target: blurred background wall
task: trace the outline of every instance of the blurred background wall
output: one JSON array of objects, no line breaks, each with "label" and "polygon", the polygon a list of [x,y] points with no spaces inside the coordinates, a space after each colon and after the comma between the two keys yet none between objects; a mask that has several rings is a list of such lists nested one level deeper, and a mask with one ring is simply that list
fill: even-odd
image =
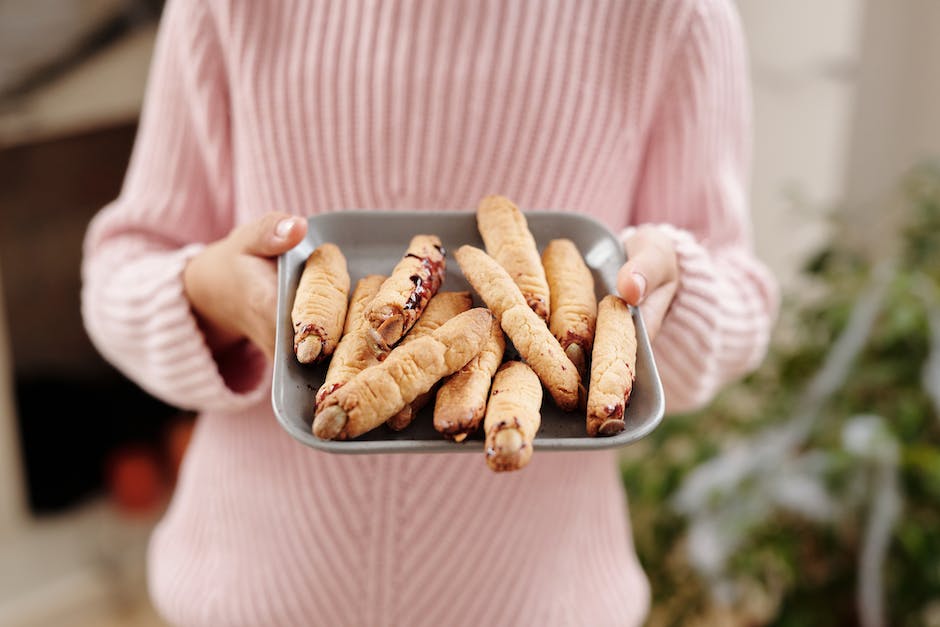
[{"label": "blurred background wall", "polygon": [[[17,372],[85,370],[111,374],[76,327],[79,245],[85,224],[96,209],[116,193],[132,142],[161,2],[157,0],[0,0],[0,527],[0,625],[51,624],[55,617],[70,616],[70,624],[158,624],[144,598],[142,567],[144,540],[158,512],[133,515],[121,508],[106,484],[53,513],[37,516],[28,494],[18,414],[23,404],[14,387]],[[940,71],[940,3],[935,0],[791,0],[787,2],[737,0],[750,49],[755,109],[755,149],[752,201],[757,250],[786,285],[796,284],[799,267],[832,230],[829,214],[834,207],[850,207],[857,217],[849,237],[866,238],[878,248],[878,225],[891,217],[883,210],[902,172],[924,157],[940,154]],[[58,345],[34,317],[37,305],[72,318],[72,329]],[[46,348],[33,352],[22,347],[37,343]],[[156,426],[147,437],[160,437]]]},{"label": "blurred background wall", "polygon": [[843,197],[851,140],[851,124],[856,110],[858,73],[864,3],[856,0],[769,2],[762,0],[740,0],[738,4],[750,53],[754,103],[754,157],[751,198],[757,250],[781,279],[791,281],[800,262],[824,237],[826,228],[825,211]]},{"label": "blurred background wall", "polygon": [[858,238],[879,231],[871,226],[883,219],[883,201],[894,193],[900,176],[918,162],[940,153],[940,71],[940,3],[933,0],[849,0],[769,2],[760,0],[737,0],[751,55],[755,110],[755,156],[753,176],[752,204],[758,250],[780,277],[789,281],[803,258],[825,237],[826,213],[837,207],[848,207],[860,216]]}]

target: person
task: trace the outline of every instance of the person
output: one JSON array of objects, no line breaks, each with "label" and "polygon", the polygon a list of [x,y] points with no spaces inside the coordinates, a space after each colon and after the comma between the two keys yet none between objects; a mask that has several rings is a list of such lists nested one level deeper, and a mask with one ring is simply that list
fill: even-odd
[{"label": "person", "polygon": [[162,19],[136,144],[122,192],[88,227],[83,266],[83,318],[102,354],[151,394],[201,414],[171,504],[153,535],[149,552],[149,587],[156,606],[169,622],[185,625],[640,625],[649,608],[649,586],[635,555],[615,452],[542,453],[522,472],[496,476],[475,454],[336,456],[302,447],[277,425],[270,402],[276,272],[273,259],[303,239],[308,215],[350,208],[471,210],[484,194],[503,193],[525,208],[553,208],[590,214],[622,234],[630,259],[617,279],[622,297],[640,306],[652,336],[670,413],[701,407],[726,383],[756,366],[765,351],[777,301],[774,281],[752,251],[747,196],[751,122],[746,54],[739,20],[730,0],[494,2],[396,0],[388,2],[257,2],[169,0]]}]

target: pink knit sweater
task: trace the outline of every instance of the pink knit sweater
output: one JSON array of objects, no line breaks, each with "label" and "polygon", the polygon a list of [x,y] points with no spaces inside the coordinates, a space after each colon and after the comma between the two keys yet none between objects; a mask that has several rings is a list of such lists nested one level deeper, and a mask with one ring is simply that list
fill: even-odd
[{"label": "pink knit sweater", "polygon": [[635,557],[614,453],[539,453],[524,471],[506,476],[489,472],[480,455],[333,456],[300,446],[280,429],[270,407],[270,369],[256,351],[246,350],[237,368],[223,373],[207,349],[181,288],[181,270],[203,245],[271,209],[307,215],[347,208],[472,209],[483,194],[502,192],[526,207],[588,212],[616,230],[642,223],[660,223],[676,242],[682,275],[679,291],[655,347],[671,412],[701,406],[724,383],[754,366],[764,353],[776,299],[773,282],[751,251],[747,198],[750,112],[745,53],[738,19],[728,0],[382,1],[273,0],[264,2],[170,0],[159,36],[139,135],[123,192],[92,222],[85,245],[83,309],[88,331],[103,354],[153,395],[202,413],[171,506],[151,540],[150,585],[156,605],[169,621],[189,625],[452,625],[635,625],[648,612],[649,588]]}]

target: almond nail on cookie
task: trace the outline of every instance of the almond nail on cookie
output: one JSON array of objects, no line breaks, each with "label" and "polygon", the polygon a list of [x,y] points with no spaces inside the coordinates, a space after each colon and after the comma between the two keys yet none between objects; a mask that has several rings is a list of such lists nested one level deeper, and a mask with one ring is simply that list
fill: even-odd
[{"label": "almond nail on cookie", "polygon": [[542,399],[542,387],[536,374],[524,363],[512,360],[500,367],[493,382],[484,422],[485,438],[485,456],[487,464],[493,471],[508,471],[521,469],[530,462],[533,452],[533,442],[541,421],[540,410]]}]

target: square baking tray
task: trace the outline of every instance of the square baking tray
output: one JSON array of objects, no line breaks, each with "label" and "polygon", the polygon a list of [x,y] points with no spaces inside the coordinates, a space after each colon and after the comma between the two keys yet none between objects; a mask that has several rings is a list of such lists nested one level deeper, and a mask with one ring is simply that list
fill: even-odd
[{"label": "square baking tray", "polygon": [[[366,274],[388,275],[404,253],[413,235],[424,233],[438,235],[449,252],[466,243],[483,248],[473,212],[437,211],[387,211],[359,210],[328,213],[310,217],[307,238],[278,259],[278,296],[276,344],[272,388],[272,406],[279,422],[293,438],[311,447],[336,453],[384,453],[481,452],[483,428],[460,444],[448,441],[432,428],[433,402],[429,403],[406,429],[397,433],[384,425],[351,441],[324,441],[312,435],[311,426],[314,415],[314,396],[324,379],[327,365],[308,366],[298,363],[293,353],[293,332],[290,316],[295,291],[306,258],[319,245],[329,241],[340,247],[347,260],[352,286]],[[584,450],[620,447],[644,437],[655,429],[664,415],[663,391],[644,324],[638,310],[632,308],[638,343],[636,380],[629,405],[624,414],[626,429],[616,436],[591,438],[586,435],[584,412],[564,413],[556,407],[546,392],[542,409],[541,425],[535,440],[535,450]],[[591,217],[576,213],[528,211],[525,215],[540,250],[553,238],[566,237],[574,242],[594,275],[597,298],[616,291],[616,275],[625,258],[621,244],[611,231]],[[471,290],[452,255],[448,254],[446,277],[441,290],[450,291]],[[474,293],[475,304],[482,303]]]}]

